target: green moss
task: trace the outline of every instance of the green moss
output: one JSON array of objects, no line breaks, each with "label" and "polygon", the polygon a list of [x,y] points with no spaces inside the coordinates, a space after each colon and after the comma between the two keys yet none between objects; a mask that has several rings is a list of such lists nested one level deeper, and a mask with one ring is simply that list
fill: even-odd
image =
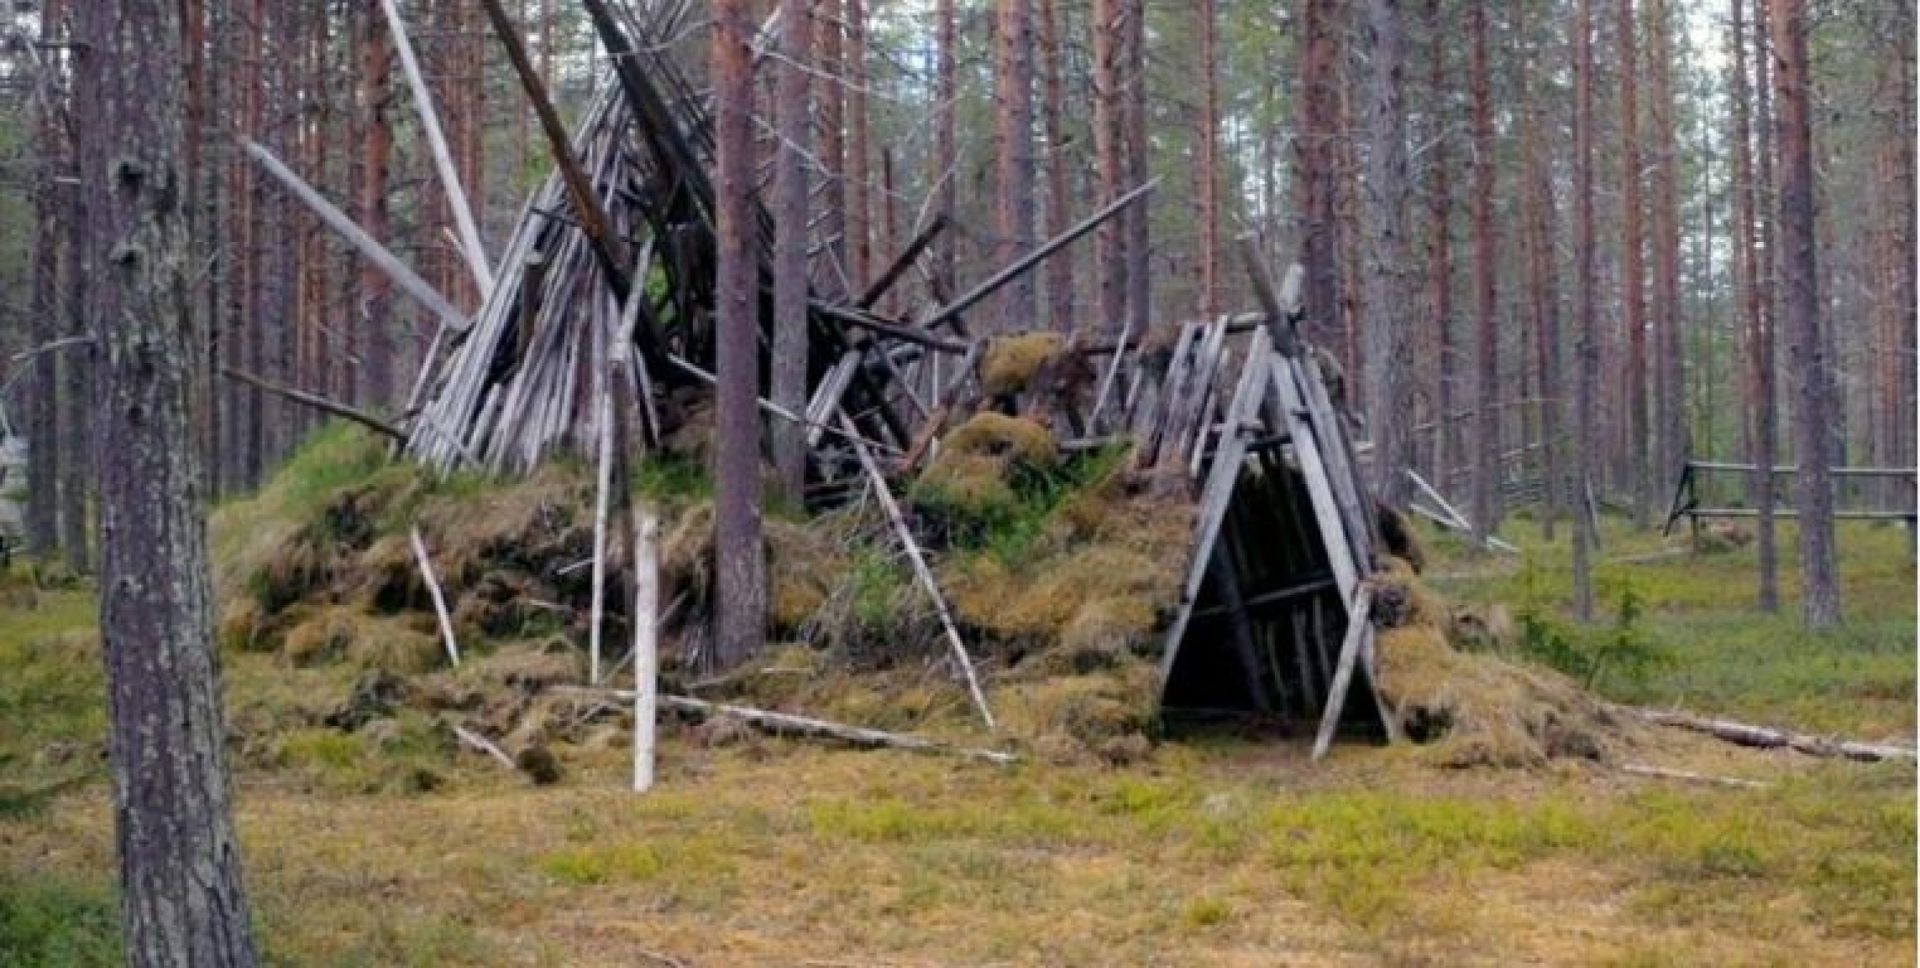
[{"label": "green moss", "polygon": [[42,871],[31,872],[0,871],[0,964],[14,968],[80,968],[121,964],[118,904],[106,889]]}]

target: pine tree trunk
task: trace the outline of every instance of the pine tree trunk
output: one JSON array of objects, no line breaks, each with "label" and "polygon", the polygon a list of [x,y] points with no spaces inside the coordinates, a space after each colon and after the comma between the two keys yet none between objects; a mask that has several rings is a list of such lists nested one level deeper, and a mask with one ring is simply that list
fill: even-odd
[{"label": "pine tree trunk", "polygon": [[1687,450],[1687,425],[1683,388],[1685,343],[1681,310],[1679,269],[1680,221],[1679,185],[1681,160],[1677,147],[1674,116],[1672,25],[1667,0],[1647,0],[1646,14],[1652,48],[1650,52],[1651,111],[1655,156],[1652,174],[1654,281],[1652,296],[1652,322],[1659,358],[1656,373],[1656,461],[1652,478],[1656,497],[1676,475]]},{"label": "pine tree trunk", "polygon": [[[390,83],[393,49],[382,18],[372,8],[380,0],[365,0],[359,71],[359,97],[364,139],[360,158],[363,169],[360,181],[360,226],[376,239],[385,241],[390,233],[387,196],[392,152],[392,126],[389,110],[393,102]],[[395,392],[391,285],[385,274],[366,261],[361,259],[357,311],[351,317],[350,327],[360,330],[365,362],[360,386],[363,398],[378,410],[395,404]]]},{"label": "pine tree trunk", "polygon": [[[1061,25],[1056,0],[1038,0],[1037,24],[1038,44],[1036,59],[1040,68],[1043,97],[1043,129],[1047,146],[1045,222],[1045,233],[1049,238],[1061,235],[1070,227],[1068,188],[1069,147],[1065,133],[1065,87],[1062,75]],[[1047,260],[1048,328],[1066,335],[1075,329],[1074,260],[1071,251]]]},{"label": "pine tree trunk", "polygon": [[[805,408],[808,348],[807,319],[808,284],[807,263],[809,206],[806,161],[810,148],[809,82],[812,58],[812,3],[802,3],[781,20],[780,51],[785,60],[778,66],[776,115],[781,140],[775,161],[774,319],[770,390],[773,401],[797,413]],[[777,479],[786,499],[797,504],[802,498],[806,468],[805,429],[788,421],[776,421],[772,427],[772,446]]]},{"label": "pine tree trunk", "polygon": [[1372,314],[1364,328],[1366,373],[1363,383],[1369,427],[1374,447],[1372,491],[1396,510],[1405,508],[1411,484],[1404,471],[1411,466],[1412,439],[1406,428],[1412,413],[1409,266],[1406,237],[1409,185],[1405,113],[1403,102],[1406,37],[1400,0],[1367,0],[1371,61],[1368,89],[1369,167],[1365,193],[1365,224],[1369,231],[1364,304]]},{"label": "pine tree trunk", "polygon": [[180,193],[183,138],[180,13],[173,0],[97,0],[81,5],[81,37],[87,44],[76,70],[84,92],[77,110],[90,119],[80,156],[102,162],[79,169],[99,209],[91,242],[95,266],[90,307],[102,370],[98,403],[105,459],[99,462],[103,547],[100,626],[105,668],[125,958],[130,966],[242,966],[256,963],[237,843],[231,822],[203,504],[203,479],[191,416],[200,333],[188,294],[190,250]]},{"label": "pine tree trunk", "polygon": [[[1123,127],[1125,138],[1126,183],[1129,189],[1144,184],[1151,176],[1147,87],[1145,61],[1147,8],[1145,0],[1128,0],[1121,72],[1124,78],[1125,104]],[[1127,308],[1132,332],[1145,335],[1151,326],[1150,222],[1148,201],[1128,207],[1121,217],[1126,226],[1127,244],[1125,264],[1125,282],[1127,289]]]},{"label": "pine tree trunk", "polygon": [[715,660],[726,668],[757,655],[763,647],[766,598],[764,552],[761,533],[758,387],[757,265],[753,247],[757,230],[752,195],[755,172],[751,118],[752,89],[750,45],[754,30],[746,0],[718,0],[714,3],[711,54],[717,172],[716,197],[718,247],[716,333],[717,342],[715,548],[716,559]]},{"label": "pine tree trunk", "polygon": [[844,0],[847,35],[845,75],[848,81],[846,107],[849,141],[846,151],[846,189],[847,205],[846,232],[848,236],[849,269],[854,292],[862,292],[872,281],[872,180],[870,170],[869,117],[866,90],[868,82],[867,59],[867,27],[864,0]]},{"label": "pine tree trunk", "polygon": [[1496,472],[1501,445],[1497,401],[1498,375],[1495,229],[1492,221],[1495,168],[1487,42],[1488,26],[1484,0],[1470,0],[1469,27],[1471,32],[1470,81],[1473,102],[1472,121],[1475,159],[1473,211],[1474,287],[1478,324],[1474,450],[1472,485],[1472,522],[1477,543],[1482,544],[1497,528]]},{"label": "pine tree trunk", "polygon": [[827,209],[821,221],[820,230],[830,262],[822,295],[830,299],[844,297],[858,282],[851,275],[848,208],[847,154],[845,132],[848,68],[845,57],[844,18],[846,0],[822,0],[819,68],[823,78],[823,88],[818,99],[820,108],[821,162],[827,170],[824,176],[828,183],[824,193]]},{"label": "pine tree trunk", "polygon": [[[997,164],[997,195],[998,261],[1010,263],[1033,247],[1034,166],[1033,162],[1031,69],[1030,0],[996,0],[994,95],[996,110],[995,148]],[[997,328],[1002,332],[1032,327],[1034,320],[1034,291],[1030,275],[1024,275],[1004,287]]]},{"label": "pine tree trunk", "polygon": [[1426,25],[1429,39],[1428,97],[1437,120],[1429,160],[1427,262],[1426,284],[1434,362],[1432,395],[1433,403],[1432,485],[1448,493],[1453,463],[1460,453],[1453,418],[1456,364],[1452,346],[1452,276],[1450,154],[1449,149],[1451,112],[1445,110],[1452,90],[1446,67],[1447,44],[1441,34],[1446,24],[1441,0],[1426,0]]},{"label": "pine tree trunk", "polygon": [[1593,163],[1593,99],[1592,0],[1577,0],[1574,45],[1575,224],[1576,314],[1579,332],[1576,348],[1575,444],[1576,470],[1572,554],[1573,599],[1576,616],[1584,623],[1592,619],[1591,554],[1592,535],[1585,506],[1587,490],[1592,479],[1595,426],[1593,408],[1597,378],[1597,340]]},{"label": "pine tree trunk", "polygon": [[[54,107],[60,100],[52,70],[44,66],[31,78],[34,155],[33,185],[34,231],[30,261],[29,337],[33,347],[44,347],[59,338],[59,239],[63,229],[56,178],[67,159]],[[60,541],[62,437],[59,431],[61,351],[43,351],[31,361],[30,403],[25,428],[29,449],[25,536],[35,554],[46,560]],[[42,12],[39,34],[41,43],[56,43],[57,4],[50,2]],[[16,482],[6,481],[9,490]]]},{"label": "pine tree trunk", "polygon": [[1782,309],[1792,349],[1795,380],[1794,420],[1798,468],[1796,493],[1804,623],[1813,628],[1832,626],[1840,620],[1840,606],[1833,541],[1833,499],[1827,436],[1833,401],[1826,374],[1826,352],[1820,331],[1811,132],[1811,101],[1805,0],[1769,0],[1769,13],[1780,158],[1780,258],[1784,295]]},{"label": "pine tree trunk", "polygon": [[1648,428],[1647,358],[1645,304],[1642,168],[1637,93],[1638,65],[1634,0],[1618,0],[1616,30],[1619,57],[1622,208],[1622,315],[1628,346],[1626,377],[1625,468],[1636,526],[1644,528],[1649,522],[1651,500],[1647,458]]},{"label": "pine tree trunk", "polygon": [[[934,116],[935,140],[930,179],[935,188],[937,209],[950,220],[957,218],[957,182],[959,178],[955,131],[955,103],[957,96],[957,39],[954,0],[936,0],[936,70]],[[949,241],[937,246],[934,255],[934,278],[939,291],[947,296],[955,294],[957,285],[955,247],[949,234]]]},{"label": "pine tree trunk", "polygon": [[1304,272],[1303,300],[1306,337],[1317,345],[1334,345],[1340,313],[1335,200],[1335,165],[1333,117],[1335,110],[1335,59],[1338,49],[1333,0],[1302,0],[1296,131],[1296,174],[1293,211],[1298,220],[1297,243]]},{"label": "pine tree trunk", "polygon": [[1747,346],[1747,410],[1755,412],[1752,462],[1757,466],[1748,488],[1756,507],[1757,552],[1759,568],[1757,602],[1760,609],[1770,612],[1778,608],[1776,533],[1774,517],[1774,493],[1769,468],[1776,463],[1776,421],[1772,388],[1773,340],[1763,302],[1763,274],[1756,245],[1756,223],[1761,205],[1754,174],[1745,17],[1748,0],[1731,0],[1732,83],[1730,96],[1734,123],[1736,233],[1736,256],[1743,285],[1742,307]]},{"label": "pine tree trunk", "polygon": [[[1519,82],[1521,107],[1525,128],[1522,136],[1523,222],[1529,303],[1532,317],[1538,386],[1543,493],[1542,538],[1550,543],[1554,538],[1556,520],[1567,483],[1560,440],[1565,391],[1562,380],[1559,266],[1555,247],[1557,220],[1552,170],[1543,136],[1549,122],[1539,96],[1527,78],[1541,69],[1538,46],[1528,37]],[[1516,10],[1516,32],[1526,35]]]},{"label": "pine tree trunk", "polygon": [[[1197,312],[1204,318],[1211,318],[1219,312],[1220,260],[1219,230],[1220,210],[1219,134],[1220,125],[1218,56],[1216,51],[1218,26],[1215,0],[1199,0],[1194,13],[1199,21],[1199,83],[1202,89],[1201,110],[1196,138],[1199,150],[1198,178],[1199,260]],[[1395,66],[1393,109],[1399,117],[1400,66]],[[1394,15],[1397,23],[1398,13],[1396,1]],[[1404,37],[1397,42],[1404,49]],[[1404,237],[1396,241],[1403,246]]]},{"label": "pine tree trunk", "polygon": [[[1099,203],[1103,206],[1118,198],[1124,190],[1122,119],[1125,114],[1121,54],[1124,18],[1130,15],[1123,0],[1093,0],[1092,31],[1094,106],[1093,130]],[[1105,223],[1097,232],[1095,260],[1100,319],[1098,326],[1108,334],[1117,335],[1128,325],[1125,284],[1127,237],[1125,218],[1114,218]]]}]

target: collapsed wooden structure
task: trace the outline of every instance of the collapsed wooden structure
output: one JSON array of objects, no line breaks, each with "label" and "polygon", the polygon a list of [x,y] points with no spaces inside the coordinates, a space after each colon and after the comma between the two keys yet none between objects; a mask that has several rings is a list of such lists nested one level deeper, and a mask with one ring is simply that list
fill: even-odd
[{"label": "collapsed wooden structure", "polygon": [[[1191,568],[1165,632],[1160,669],[1165,708],[1229,709],[1319,723],[1318,755],[1343,717],[1396,733],[1396,722],[1375,688],[1370,582],[1380,537],[1344,423],[1314,359],[1296,336],[1298,269],[1276,288],[1248,245],[1243,250],[1260,310],[1092,345],[1075,337],[1017,393],[988,395],[979,370],[990,343],[965,322],[974,306],[1153,190],[1140,186],[960,295],[945,293],[921,266],[946,224],[935,217],[865,289],[854,290],[827,254],[817,257],[809,310],[808,402],[800,411],[762,400],[770,418],[804,424],[810,452],[810,503],[830,503],[861,487],[877,490],[927,592],[939,606],[949,643],[984,719],[993,722],[963,643],[889,488],[889,479],[912,474],[962,412],[995,406],[1045,418],[1068,447],[1130,441],[1136,462],[1183,478],[1198,504]],[[692,11],[686,0],[583,0],[618,81],[565,133],[497,0],[485,2],[541,120],[557,169],[529,200],[497,265],[475,260],[484,301],[471,319],[455,317],[414,277],[401,286],[441,317],[441,331],[413,391],[403,431],[407,453],[434,467],[522,473],[559,450],[591,455],[611,434],[611,390],[631,391],[638,442],[658,448],[683,408],[669,405],[712,381],[715,242],[711,141],[704,102],[670,54]],[[916,272],[928,281],[929,304],[907,318],[887,317],[874,307]],[[329,207],[309,190],[302,197],[365,253],[380,249]],[[772,223],[761,216],[761,306],[770,310]],[[416,77],[415,100],[431,132],[432,107]],[[405,31],[389,1],[387,15],[405,54]],[[273,172],[298,193],[305,187],[285,169]],[[278,164],[256,145],[254,155],[272,171]],[[762,341],[762,372],[769,364],[770,331]],[[1355,685],[1365,701],[1350,708],[1346,696]]]}]

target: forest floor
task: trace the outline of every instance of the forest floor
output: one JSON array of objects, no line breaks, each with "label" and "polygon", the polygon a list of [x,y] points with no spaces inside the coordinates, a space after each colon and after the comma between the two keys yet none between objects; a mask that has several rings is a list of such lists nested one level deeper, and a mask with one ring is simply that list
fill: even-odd
[{"label": "forest floor", "polygon": [[[1909,764],[1856,764],[1745,750],[1674,732],[1638,758],[1652,764],[1765,782],[1745,790],[1637,777],[1577,763],[1536,770],[1438,770],[1409,749],[1342,744],[1325,765],[1309,765],[1303,743],[1220,738],[1165,743],[1133,766],[988,765],[761,739],[716,748],[669,730],[652,795],[626,793],[628,752],[618,739],[572,754],[564,782],[541,789],[472,755],[432,793],[364,792],[360,752],[318,740],[265,757],[239,754],[237,816],[262,944],[274,962],[293,964],[853,964],[1698,963],[1909,964],[1915,955],[1915,769]],[[1865,738],[1910,741],[1915,729],[1915,577],[1904,535],[1895,528],[1841,527],[1846,628],[1814,636],[1798,628],[1791,527],[1783,533],[1783,610],[1775,617],[1752,612],[1753,550],[1630,561],[1663,545],[1609,524],[1599,597],[1608,615],[1631,585],[1646,611],[1631,627],[1662,659],[1645,677],[1602,676],[1595,685],[1613,698]],[[0,966],[116,962],[110,798],[101,751],[104,712],[90,593],[74,588],[0,605]],[[1429,580],[1457,602],[1562,604],[1567,540],[1543,546],[1533,525],[1515,520],[1505,530],[1526,558],[1479,556],[1433,536]],[[237,653],[224,660],[229,703],[236,715],[297,700],[332,672],[288,669],[269,655]]]}]

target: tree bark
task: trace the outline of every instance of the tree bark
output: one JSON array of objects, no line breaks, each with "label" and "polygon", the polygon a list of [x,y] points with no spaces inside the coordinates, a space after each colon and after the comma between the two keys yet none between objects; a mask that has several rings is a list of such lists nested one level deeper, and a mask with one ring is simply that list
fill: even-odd
[{"label": "tree bark", "polygon": [[1427,298],[1434,363],[1432,367],[1433,435],[1431,470],[1434,487],[1445,494],[1449,489],[1451,463],[1459,454],[1453,419],[1456,365],[1452,347],[1452,274],[1450,156],[1449,150],[1451,112],[1447,110],[1452,90],[1446,68],[1446,42],[1441,35],[1445,25],[1441,0],[1426,0],[1426,25],[1429,36],[1428,95],[1435,121],[1429,166],[1427,264]]},{"label": "tree bark", "polygon": [[869,135],[867,49],[867,25],[864,0],[844,0],[846,39],[846,109],[849,137],[846,153],[846,180],[847,214],[845,230],[848,236],[849,268],[853,292],[863,292],[872,281],[872,187]]},{"label": "tree bark", "polygon": [[[57,184],[58,171],[67,158],[55,105],[60,100],[48,55],[44,52],[32,78],[33,130],[35,162],[33,173],[34,234],[30,262],[29,340],[34,347],[44,346],[59,338],[59,240],[63,229]],[[30,402],[25,428],[29,449],[25,534],[30,549],[45,560],[60,542],[62,499],[62,440],[59,424],[62,390],[60,352],[40,352],[31,362]],[[59,21],[58,2],[49,2],[43,7],[38,37],[44,45],[56,42],[55,26]]]},{"label": "tree bark", "polygon": [[1774,490],[1768,469],[1776,464],[1776,421],[1772,385],[1774,343],[1763,304],[1763,275],[1756,246],[1756,222],[1760,205],[1754,173],[1745,19],[1748,0],[1731,0],[1731,101],[1734,127],[1735,252],[1742,285],[1742,315],[1747,346],[1747,410],[1755,412],[1752,462],[1756,468],[1748,487],[1756,508],[1758,575],[1757,604],[1762,611],[1773,612],[1778,606],[1776,533],[1774,513]]},{"label": "tree bark", "polygon": [[1652,170],[1654,283],[1652,293],[1652,328],[1659,357],[1655,383],[1656,461],[1652,478],[1655,496],[1678,473],[1687,448],[1687,426],[1683,388],[1685,343],[1680,298],[1679,251],[1680,244],[1679,157],[1676,140],[1672,72],[1672,21],[1667,0],[1647,0],[1645,11],[1651,45],[1649,71],[1651,90],[1650,120],[1653,128],[1654,165]]},{"label": "tree bark", "polygon": [[1565,390],[1562,382],[1560,280],[1556,248],[1557,218],[1552,169],[1543,137],[1550,120],[1528,78],[1541,69],[1538,45],[1527,37],[1519,85],[1525,128],[1522,138],[1525,256],[1537,368],[1544,493],[1541,519],[1542,537],[1550,543],[1554,537],[1556,519],[1568,480],[1563,463],[1565,451],[1559,443]]},{"label": "tree bark", "polygon": [[[955,112],[957,95],[957,35],[953,0],[936,0],[936,68],[934,116],[935,140],[930,179],[935,188],[937,209],[950,221],[957,219],[958,158],[955,139]],[[934,258],[934,276],[941,293],[949,295],[957,291],[955,244],[949,239],[936,247]]]},{"label": "tree bark", "polygon": [[[359,223],[371,236],[385,243],[390,235],[387,198],[392,147],[390,74],[394,54],[382,19],[371,9],[379,0],[364,0],[359,73],[359,109],[364,130]],[[359,330],[365,359],[358,385],[364,399],[376,409],[387,410],[395,401],[391,286],[386,275],[366,259],[360,259],[358,310],[349,317],[349,327]]]},{"label": "tree bark", "polygon": [[1473,213],[1474,285],[1478,323],[1474,457],[1471,496],[1475,542],[1482,546],[1498,526],[1495,472],[1500,449],[1499,412],[1497,405],[1498,372],[1495,229],[1493,223],[1493,201],[1496,159],[1492,133],[1490,78],[1487,47],[1488,26],[1484,0],[1470,0],[1469,25],[1472,35],[1470,57],[1470,85],[1473,103],[1474,183]]},{"label": "tree bark", "polygon": [[[1070,228],[1068,197],[1070,146],[1065,130],[1066,101],[1062,57],[1060,16],[1056,0],[1039,0],[1037,18],[1038,54],[1043,94],[1043,125],[1047,155],[1046,176],[1045,231],[1048,238],[1058,237]],[[1064,253],[1046,262],[1048,328],[1064,334],[1072,332],[1075,326],[1074,258],[1071,253]]]},{"label": "tree bark", "polygon": [[1301,26],[1296,118],[1296,172],[1294,208],[1298,220],[1297,243],[1304,274],[1303,301],[1306,335],[1311,342],[1332,346],[1340,314],[1335,201],[1335,164],[1333,119],[1336,95],[1334,73],[1338,48],[1333,0],[1301,0]]},{"label": "tree bark", "polygon": [[755,656],[764,647],[765,565],[761,530],[758,395],[757,261],[754,252],[756,226],[752,193],[755,174],[751,120],[752,87],[750,45],[754,30],[747,0],[717,0],[713,5],[711,54],[717,172],[717,338],[715,550],[716,557],[715,658],[723,668]]},{"label": "tree bark", "polygon": [[[1125,96],[1124,124],[1127,174],[1124,191],[1130,191],[1146,183],[1151,176],[1147,82],[1145,67],[1146,27],[1146,0],[1128,0],[1128,12],[1123,21],[1125,28],[1122,68]],[[1127,238],[1125,273],[1130,328],[1133,333],[1146,334],[1151,324],[1150,200],[1144,200],[1122,212]]]},{"label": "tree bark", "polygon": [[1622,316],[1628,343],[1626,374],[1626,471],[1635,524],[1643,528],[1649,524],[1651,500],[1647,456],[1648,437],[1647,364],[1644,264],[1643,189],[1637,90],[1638,65],[1634,0],[1618,0],[1616,27],[1620,79],[1619,122],[1621,140],[1622,226]]},{"label": "tree bark", "polygon": [[[1032,48],[1029,30],[1031,0],[996,0],[994,95],[996,110],[995,144],[997,179],[998,260],[1005,265],[1033,248],[1034,163],[1032,129]],[[1025,275],[1007,285],[1001,294],[998,328],[1002,331],[1031,328],[1034,321],[1034,291],[1031,276]]]},{"label": "tree bark", "polygon": [[830,300],[844,298],[850,292],[858,292],[858,281],[851,276],[848,209],[847,157],[845,127],[848,70],[845,56],[844,16],[846,0],[823,0],[819,65],[824,87],[820,97],[821,160],[825,168],[827,210],[821,220],[820,231],[830,264],[822,295]]},{"label": "tree bark", "polygon": [[1369,167],[1365,193],[1365,224],[1369,231],[1365,305],[1372,314],[1364,328],[1366,377],[1363,382],[1369,430],[1374,444],[1371,486],[1378,498],[1397,510],[1406,507],[1410,484],[1405,472],[1411,465],[1411,436],[1406,432],[1413,410],[1409,369],[1411,364],[1409,270],[1406,240],[1406,210],[1409,196],[1407,148],[1403,99],[1406,36],[1400,0],[1367,0],[1372,68],[1368,87]]},{"label": "tree bark", "polygon": [[[1202,93],[1198,130],[1199,163],[1197,167],[1199,235],[1197,311],[1202,318],[1211,318],[1220,312],[1220,252],[1219,235],[1220,207],[1219,136],[1220,132],[1219,73],[1217,49],[1217,13],[1215,0],[1199,0],[1194,11],[1199,23],[1198,80]],[[1393,109],[1403,128],[1399,97],[1401,68],[1397,63],[1394,69]],[[1398,5],[1395,1],[1394,20],[1398,19]],[[1404,49],[1404,37],[1397,42],[1400,49]],[[1402,184],[1405,176],[1403,159],[1401,166]]]},{"label": "tree bark", "polygon": [[90,305],[102,372],[100,384],[101,450],[113,458],[98,462],[103,552],[99,618],[106,678],[125,959],[130,966],[243,966],[257,962],[230,809],[203,504],[203,475],[190,417],[201,342],[187,283],[192,267],[182,204],[182,27],[178,4],[169,0],[100,0],[81,5],[80,112],[90,118],[80,174],[99,209],[91,249],[98,272]]},{"label": "tree bark", "polygon": [[1832,626],[1841,619],[1833,537],[1833,498],[1827,434],[1832,402],[1826,371],[1826,349],[1820,330],[1817,260],[1815,247],[1810,83],[1805,0],[1769,0],[1769,22],[1774,70],[1781,185],[1779,207],[1784,315],[1792,349],[1796,377],[1794,419],[1798,470],[1796,481],[1803,620],[1810,629]]},{"label": "tree bark", "polygon": [[[1110,205],[1124,190],[1122,119],[1125,114],[1121,56],[1124,17],[1130,16],[1123,0],[1093,0],[1092,31],[1094,106],[1093,130],[1099,205]],[[1110,220],[1097,232],[1095,260],[1101,331],[1117,337],[1128,325],[1125,282],[1127,239],[1125,219]]]},{"label": "tree bark", "polygon": [[[778,68],[776,112],[780,141],[775,161],[775,222],[773,330],[770,394],[774,402],[796,413],[805,409],[808,348],[807,327],[808,287],[807,263],[809,210],[806,159],[810,149],[809,76],[812,60],[812,3],[797,0],[781,23],[780,49],[785,60]],[[802,499],[806,467],[806,427],[780,420],[772,426],[772,442],[777,481],[787,500],[797,503]]]},{"label": "tree bark", "polygon": [[1576,616],[1584,623],[1592,619],[1591,556],[1590,546],[1593,540],[1585,507],[1586,493],[1592,478],[1592,454],[1595,441],[1593,409],[1597,371],[1593,173],[1593,101],[1592,0],[1577,0],[1574,43],[1575,79],[1575,215],[1576,315],[1580,331],[1576,345],[1575,452],[1576,479],[1572,550],[1573,599]]}]

